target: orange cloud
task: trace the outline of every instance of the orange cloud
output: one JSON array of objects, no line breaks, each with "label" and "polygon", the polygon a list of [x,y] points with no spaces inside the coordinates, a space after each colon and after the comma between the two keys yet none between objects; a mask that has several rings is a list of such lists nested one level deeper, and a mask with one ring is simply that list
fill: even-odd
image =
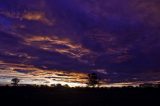
[{"label": "orange cloud", "polygon": [[46,17],[44,12],[27,12],[23,14],[22,18],[28,20],[35,21],[39,21],[45,24],[49,25],[53,25],[53,22],[52,22]]},{"label": "orange cloud", "polygon": [[[85,55],[89,54],[91,52],[90,50],[85,48],[80,44],[75,43],[69,39],[65,38],[61,38],[54,36],[48,37],[50,36],[32,36],[34,37],[26,38],[25,40],[27,45],[31,45],[34,46],[39,47],[44,50],[57,52],[61,54],[67,55],[73,58],[80,58]],[[43,43],[44,42],[46,43]],[[59,47],[60,46],[62,47]]]},{"label": "orange cloud", "polygon": [[47,17],[45,13],[44,12],[34,11],[25,11],[22,13],[17,13],[5,11],[0,11],[0,14],[10,18],[17,19],[21,20],[19,21],[26,20],[33,21],[37,21],[47,25],[52,26],[54,24],[54,20],[52,20],[48,18]]},{"label": "orange cloud", "polygon": [[[80,84],[85,84],[86,82],[87,75],[83,73],[78,73],[77,71],[77,73],[73,71],[71,72],[66,72],[62,70],[45,70],[35,67],[32,65],[18,64],[12,63],[8,63],[1,61],[0,62],[0,77],[8,77],[12,78],[13,77],[17,77],[23,80],[25,79],[26,80],[30,79],[34,80],[35,79],[39,79],[39,80],[41,79],[47,81],[51,82],[49,83],[51,84],[58,83],[67,84],[72,83],[71,85],[72,87],[75,83],[75,85],[79,83]],[[45,83],[39,82],[40,83],[44,84]]]}]

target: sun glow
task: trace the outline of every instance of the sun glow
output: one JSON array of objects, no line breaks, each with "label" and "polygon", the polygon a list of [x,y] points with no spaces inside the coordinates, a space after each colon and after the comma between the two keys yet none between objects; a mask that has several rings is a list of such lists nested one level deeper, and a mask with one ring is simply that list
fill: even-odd
[{"label": "sun glow", "polygon": [[31,65],[17,64],[10,63],[6,63],[2,61],[0,61],[1,68],[0,71],[0,79],[3,79],[3,83],[4,82],[7,84],[9,84],[11,79],[15,77],[21,79],[21,84],[32,84],[43,85],[60,84],[64,85],[67,84],[72,87],[77,86],[84,86],[87,80],[87,75],[83,73],[77,73],[73,71],[69,72],[66,72],[62,70],[50,70],[37,68]]}]

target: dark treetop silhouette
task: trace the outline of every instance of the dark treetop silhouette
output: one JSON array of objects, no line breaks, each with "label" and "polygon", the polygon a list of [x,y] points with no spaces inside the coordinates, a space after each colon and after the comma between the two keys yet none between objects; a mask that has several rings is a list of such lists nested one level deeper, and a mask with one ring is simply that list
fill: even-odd
[{"label": "dark treetop silhouette", "polygon": [[13,78],[11,81],[13,82],[11,84],[14,86],[18,86],[18,84],[20,81],[21,80],[17,78]]},{"label": "dark treetop silhouette", "polygon": [[92,74],[88,74],[88,84],[87,82],[88,86],[96,87],[95,86],[99,84],[99,80],[97,74],[95,73],[90,73]]}]

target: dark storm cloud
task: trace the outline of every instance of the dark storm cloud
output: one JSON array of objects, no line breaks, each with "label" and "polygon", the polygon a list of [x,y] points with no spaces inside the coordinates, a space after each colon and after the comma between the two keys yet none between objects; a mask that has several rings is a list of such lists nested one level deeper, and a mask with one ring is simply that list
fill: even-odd
[{"label": "dark storm cloud", "polygon": [[[34,66],[43,69],[54,69],[67,71],[75,70],[78,72],[95,72],[100,73],[103,78],[109,78],[115,81],[138,79],[146,80],[143,78],[139,78],[145,76],[145,73],[159,73],[160,65],[160,49],[159,51],[160,43],[159,29],[160,25],[160,17],[159,13],[160,7],[160,2],[157,0],[118,0],[103,0],[99,1],[95,0],[29,0],[17,0],[13,1],[5,0],[1,0],[0,3],[0,60],[10,63],[21,63]],[[152,80],[154,74],[152,74],[147,80]],[[103,72],[99,72],[98,70],[103,70]]]}]

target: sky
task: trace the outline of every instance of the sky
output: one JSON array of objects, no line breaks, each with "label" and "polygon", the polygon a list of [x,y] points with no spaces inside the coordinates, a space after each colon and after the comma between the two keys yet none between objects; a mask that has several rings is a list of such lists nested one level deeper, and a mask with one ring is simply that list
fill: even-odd
[{"label": "sky", "polygon": [[68,84],[72,86],[76,85],[80,86],[86,83],[87,73],[96,73],[102,81],[108,84],[113,84],[117,83],[124,84],[128,83],[132,85],[141,82],[155,82],[160,81],[160,13],[159,15],[160,7],[160,0],[0,0],[0,83],[5,84],[9,84],[12,78],[17,77],[21,79],[21,83],[44,84],[57,84],[55,83]]}]

